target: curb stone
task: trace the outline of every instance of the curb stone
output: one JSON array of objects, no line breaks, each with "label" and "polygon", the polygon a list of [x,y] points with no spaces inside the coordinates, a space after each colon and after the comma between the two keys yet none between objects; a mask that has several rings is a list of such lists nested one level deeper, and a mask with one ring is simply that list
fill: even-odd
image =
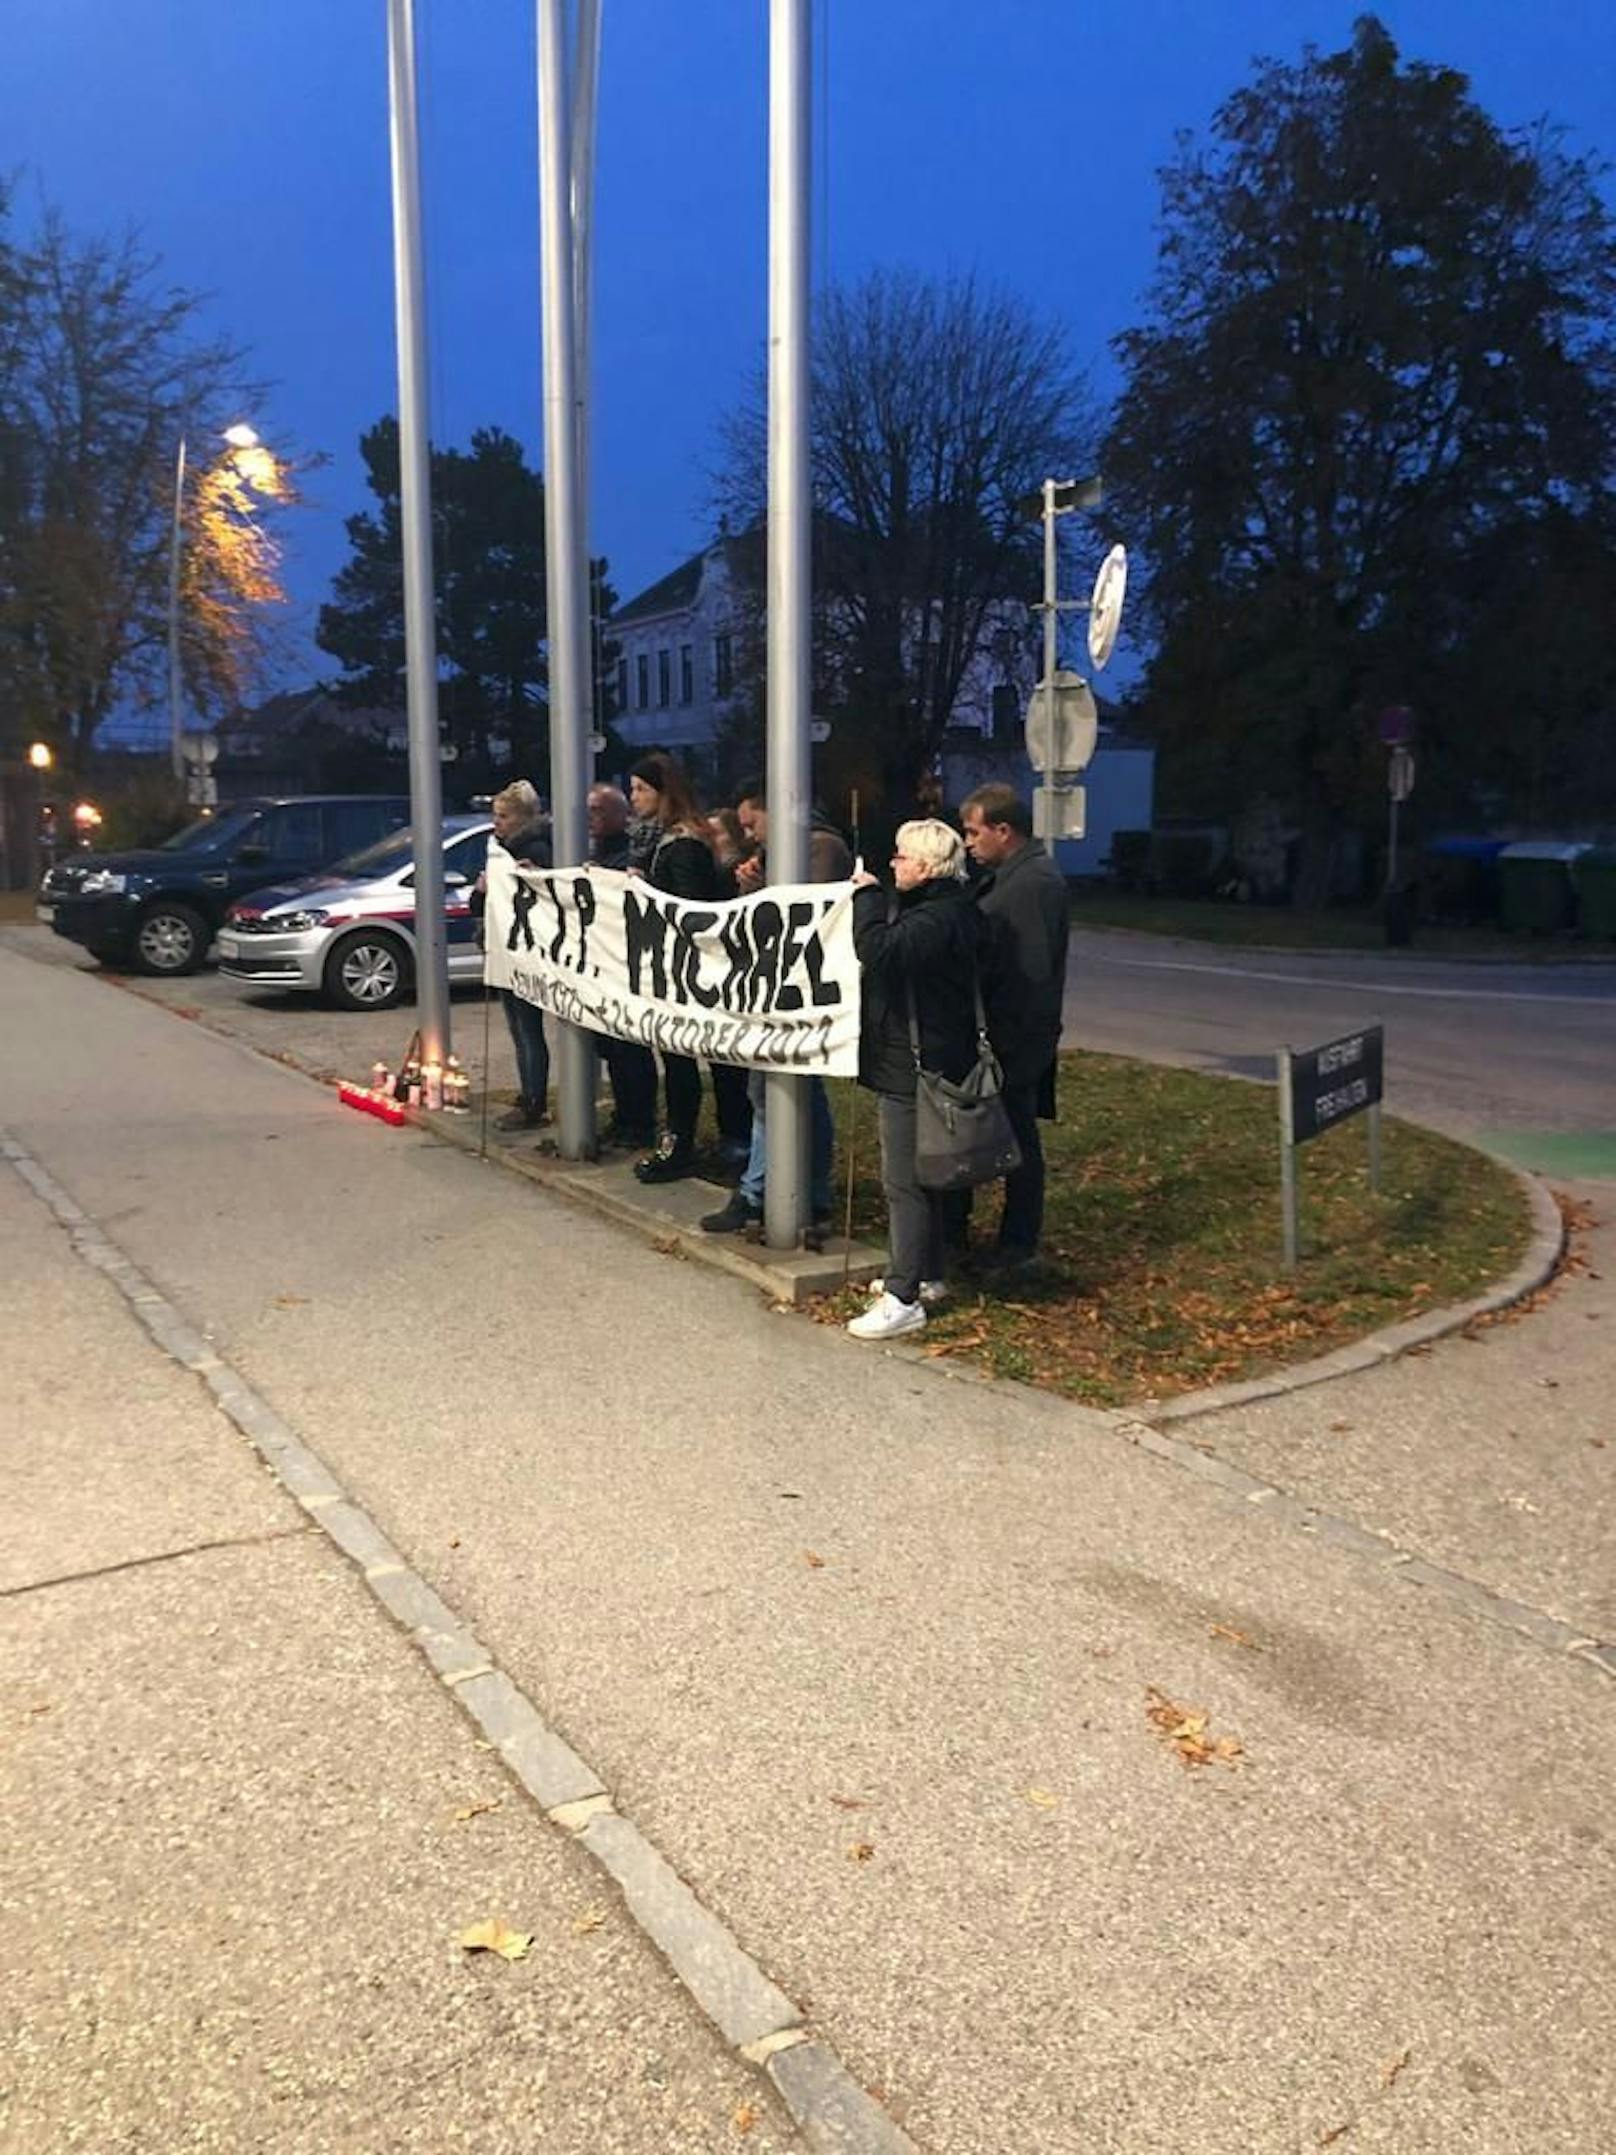
[{"label": "curb stone", "polygon": [[599,1776],[550,1726],[425,1580],[408,1565],[366,1510],[351,1499],[320,1459],[230,1365],[211,1355],[182,1352],[201,1336],[19,1142],[0,1128],[0,1154],[69,1235],[75,1254],[107,1276],[158,1348],[205,1383],[216,1404],[316,1525],[353,1564],[364,1586],[400,1627],[548,1820],[582,1846],[619,1889],[630,1917],[737,2056],[772,2084],[811,2148],[826,2155],[920,2155],[916,2147],[822,2042],[802,2027],[802,2014],[634,1824],[617,1811]]}]

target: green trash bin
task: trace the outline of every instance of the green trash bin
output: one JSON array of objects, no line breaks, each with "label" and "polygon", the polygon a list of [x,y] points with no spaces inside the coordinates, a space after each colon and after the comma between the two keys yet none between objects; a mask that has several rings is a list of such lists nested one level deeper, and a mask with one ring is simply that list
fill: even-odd
[{"label": "green trash bin", "polygon": [[1616,848],[1591,848],[1576,861],[1574,872],[1578,904],[1578,933],[1585,938],[1595,940],[1616,940]]},{"label": "green trash bin", "polygon": [[1507,931],[1539,934],[1563,932],[1572,926],[1576,909],[1576,887],[1572,880],[1575,862],[1589,849],[1586,845],[1549,841],[1533,841],[1507,845],[1499,856],[1502,925]]}]

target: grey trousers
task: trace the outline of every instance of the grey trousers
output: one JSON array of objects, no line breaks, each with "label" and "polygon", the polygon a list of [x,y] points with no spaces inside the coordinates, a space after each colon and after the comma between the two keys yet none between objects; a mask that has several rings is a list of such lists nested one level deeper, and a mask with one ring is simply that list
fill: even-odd
[{"label": "grey trousers", "polygon": [[914,1099],[883,1094],[879,1095],[879,1127],[883,1186],[889,1213],[890,1260],[885,1283],[886,1291],[908,1304],[917,1301],[921,1280],[941,1279],[944,1269],[942,1204],[938,1193],[923,1188],[916,1179],[916,1111]]}]

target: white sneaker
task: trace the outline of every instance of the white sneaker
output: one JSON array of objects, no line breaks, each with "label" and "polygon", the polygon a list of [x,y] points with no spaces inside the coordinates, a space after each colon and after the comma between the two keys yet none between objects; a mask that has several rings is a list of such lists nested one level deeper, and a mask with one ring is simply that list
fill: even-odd
[{"label": "white sneaker", "polygon": [[[949,1291],[946,1281],[938,1279],[934,1280],[922,1280],[919,1284],[919,1301],[927,1309],[935,1308],[945,1300]],[[872,1296],[878,1297],[885,1292],[885,1280],[880,1276],[866,1283]]]},{"label": "white sneaker", "polygon": [[866,1340],[885,1340],[923,1329],[927,1321],[926,1311],[921,1302],[905,1303],[893,1296],[883,1292],[866,1313],[850,1321],[846,1328],[852,1336]]}]

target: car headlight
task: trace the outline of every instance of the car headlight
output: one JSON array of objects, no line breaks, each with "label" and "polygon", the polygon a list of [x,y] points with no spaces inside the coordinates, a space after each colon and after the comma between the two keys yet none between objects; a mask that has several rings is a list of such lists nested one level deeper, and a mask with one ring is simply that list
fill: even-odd
[{"label": "car headlight", "polygon": [[299,932],[323,926],[331,917],[328,911],[320,909],[307,909],[297,911],[266,916],[261,924],[269,932]]},{"label": "car headlight", "polygon": [[127,875],[102,869],[88,871],[79,883],[80,895],[89,896],[123,894],[127,887]]}]

